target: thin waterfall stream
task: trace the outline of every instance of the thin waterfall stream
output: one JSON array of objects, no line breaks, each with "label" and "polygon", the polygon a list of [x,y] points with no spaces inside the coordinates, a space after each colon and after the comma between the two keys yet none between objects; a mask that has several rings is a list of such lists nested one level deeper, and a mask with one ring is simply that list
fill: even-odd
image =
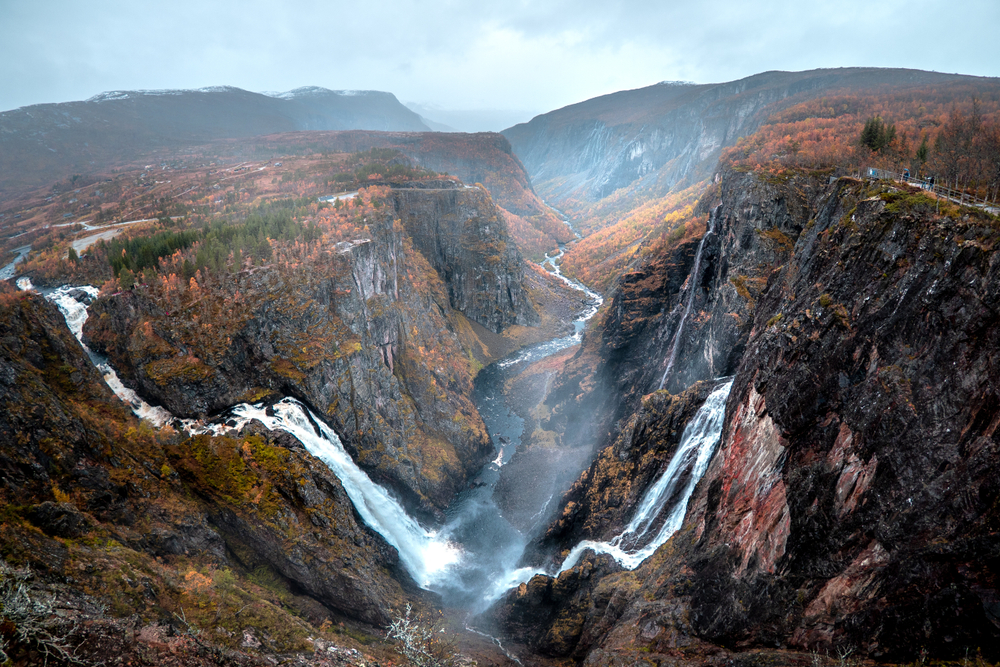
[{"label": "thin waterfall stream", "polygon": [[686,320],[692,308],[697,289],[697,282],[703,250],[708,237],[714,233],[714,215],[709,215],[708,227],[700,242],[696,253],[694,269],[689,278],[689,294],[685,309],[673,338],[671,350],[665,370],[658,385],[658,389],[663,389],[675,362]]}]

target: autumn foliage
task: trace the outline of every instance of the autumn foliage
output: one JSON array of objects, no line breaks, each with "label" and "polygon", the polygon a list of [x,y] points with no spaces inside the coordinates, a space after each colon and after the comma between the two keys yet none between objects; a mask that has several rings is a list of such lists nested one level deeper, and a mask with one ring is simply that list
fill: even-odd
[{"label": "autumn foliage", "polygon": [[685,236],[699,226],[693,209],[708,184],[703,182],[680,191],[647,201],[632,210],[628,210],[617,220],[609,220],[610,224],[572,245],[562,260],[563,272],[576,278],[595,289],[602,291],[610,290],[618,276],[622,274],[632,262],[648,254],[651,246],[668,239],[675,241]]},{"label": "autumn foliage", "polygon": [[894,90],[881,94],[834,93],[790,107],[770,117],[758,131],[739,140],[736,146],[724,152],[722,163],[737,168],[776,172],[792,167],[825,168],[848,170],[869,166],[901,172],[907,168],[915,178],[935,175],[938,182],[994,198],[1000,185],[1000,94],[987,99],[976,96],[982,91],[946,85],[940,89],[910,89]]}]

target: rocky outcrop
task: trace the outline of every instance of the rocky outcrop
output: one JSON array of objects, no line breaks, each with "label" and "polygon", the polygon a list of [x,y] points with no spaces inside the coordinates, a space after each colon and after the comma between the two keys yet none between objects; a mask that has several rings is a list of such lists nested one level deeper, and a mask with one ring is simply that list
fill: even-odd
[{"label": "rocky outcrop", "polygon": [[451,188],[428,192],[423,189],[399,188],[392,192],[396,212],[416,247],[441,276],[447,286],[451,307],[498,334],[511,324],[529,326],[537,324],[539,319],[530,302],[523,284],[523,261],[509,237],[504,219],[487,194],[476,188]]},{"label": "rocky outcrop", "polygon": [[[684,528],[633,573],[618,573],[587,585],[591,601],[601,587],[633,588],[613,605],[595,603],[583,616],[580,644],[562,655],[590,655],[588,664],[618,664],[637,647],[658,659],[675,659],[711,645],[733,648],[780,646],[821,652],[858,651],[875,658],[911,660],[923,654],[959,659],[967,650],[1000,646],[997,555],[998,399],[991,377],[1000,329],[995,221],[986,215],[932,200],[915,189],[799,175],[766,180],[750,174],[726,173],[712,215],[718,239],[700,275],[685,278],[698,287],[699,318],[682,344],[674,387],[713,374],[736,373],[722,439],[712,464],[692,498]],[[633,479],[608,473],[638,469],[647,449],[614,445],[586,473],[549,532],[576,536],[617,520],[608,498],[629,497]],[[630,327],[628,313],[652,311],[636,287],[655,274],[655,263],[622,285],[604,326],[605,342],[618,330],[627,350],[669,339],[667,318]],[[621,369],[636,378],[654,378],[626,354],[603,358],[606,370]],[[644,408],[621,423],[618,443],[634,441],[637,424],[648,423]],[[742,353],[717,355],[720,340]],[[631,415],[633,403],[626,399],[620,414]],[[607,325],[615,316],[622,323],[615,331]]]},{"label": "rocky outcrop", "polygon": [[[527,582],[507,592],[488,612],[478,619],[478,623],[494,631],[500,631],[517,645],[537,655],[558,657],[572,655],[581,644],[584,648],[590,644],[583,636],[593,608],[607,606],[615,597],[621,601],[625,597],[601,583],[609,575],[622,569],[607,555],[595,556],[591,554],[583,558],[577,566],[568,570],[557,578],[537,575]],[[579,653],[573,657],[581,658],[585,654]]]},{"label": "rocky outcrop", "polygon": [[[124,421],[125,409],[108,388],[67,327],[59,311],[36,293],[18,293],[5,285],[0,291],[0,445],[0,466],[5,490],[29,497],[33,494],[45,494],[46,500],[50,499],[52,480],[77,469],[80,460],[102,448],[105,434],[92,419],[91,409]],[[66,509],[58,505],[46,508],[36,508],[37,512],[57,522],[56,513]]]}]

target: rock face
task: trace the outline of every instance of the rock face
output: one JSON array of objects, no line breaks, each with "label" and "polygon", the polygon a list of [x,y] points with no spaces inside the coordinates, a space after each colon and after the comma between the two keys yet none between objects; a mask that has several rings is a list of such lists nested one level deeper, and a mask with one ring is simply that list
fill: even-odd
[{"label": "rock face", "polygon": [[709,217],[704,240],[683,241],[636,270],[622,276],[605,315],[596,328],[586,334],[578,354],[567,363],[545,401],[547,416],[540,427],[561,447],[585,448],[591,461],[595,451],[617,439],[644,396],[658,390],[676,345],[675,360],[663,388],[676,393],[696,382],[735,374],[750,330],[755,303],[771,272],[788,258],[807,212],[807,202],[819,185],[811,179],[801,179],[785,189],[736,172],[707,194],[699,206]]},{"label": "rock face", "polygon": [[437,191],[431,197],[426,189],[403,189],[392,191],[396,212],[420,253],[430,262],[447,286],[451,307],[499,334],[510,324],[529,326],[538,324],[539,319],[530,302],[523,284],[523,263],[517,250],[511,241],[501,215],[485,192],[470,188],[453,188]]},{"label": "rock face", "polygon": [[[921,652],[954,659],[979,646],[991,656],[1000,642],[997,523],[1000,399],[991,377],[998,349],[1000,268],[995,219],[935,202],[918,191],[841,179],[831,184],[803,175],[764,180],[748,174],[726,173],[711,208],[717,239],[706,241],[701,275],[676,276],[664,266],[693,267],[689,247],[651,264],[623,283],[602,330],[605,354],[593,378],[629,374],[640,387],[663,371],[642,371],[638,350],[651,350],[672,336],[668,317],[650,315],[664,284],[697,284],[698,322],[684,337],[671,389],[720,374],[736,374],[719,449],[690,503],[684,528],[633,573],[618,573],[588,584],[573,599],[589,599],[577,645],[560,654],[590,657],[588,664],[617,664],[638,647],[661,659],[678,659],[708,642],[726,647],[785,646],[817,651],[856,650],[874,657],[911,660]],[[622,434],[575,486],[549,533],[571,541],[626,519],[607,499],[631,497],[635,471],[676,415],[654,411],[628,395],[606,406],[607,414],[628,417],[610,431]],[[614,601],[594,594],[609,587],[630,590]],[[583,607],[567,601],[546,618]],[[569,369],[563,379],[579,384],[580,370]]]},{"label": "rock face", "polygon": [[[90,346],[107,354],[124,381],[150,402],[181,416],[213,414],[239,402],[260,400],[272,394],[298,397],[330,422],[360,465],[399,492],[411,509],[428,517],[437,513],[494,452],[472,399],[472,347],[478,342],[469,319],[499,331],[510,323],[534,324],[538,319],[523,288],[522,262],[488,196],[476,188],[454,188],[392,191],[386,204],[365,214],[370,237],[325,249],[325,259],[295,272],[272,267],[239,277],[244,303],[229,316],[230,301],[216,299],[217,305],[179,311],[136,290],[96,301],[83,331]],[[228,329],[206,335],[199,322],[230,318]]]},{"label": "rock face", "polygon": [[[934,202],[916,193],[866,191],[864,185],[843,179],[816,203],[815,216],[798,239],[792,259],[774,275],[755,312],[753,331],[728,404],[729,422],[720,451],[705,479],[703,502],[692,517],[701,533],[696,572],[728,571],[735,575],[732,588],[695,595],[696,628],[704,636],[721,641],[778,639],[809,648],[850,643],[876,655],[911,656],[920,648],[956,658],[967,646],[1000,646],[1000,618],[997,614],[997,537],[998,395],[992,379],[1000,335],[997,294],[1000,278],[995,221],[953,210],[945,217],[933,214]],[[776,600],[799,604],[791,615]]]},{"label": "rock face", "polygon": [[109,410],[116,418],[124,418],[125,412],[68,329],[59,311],[36,293],[4,293],[0,289],[0,353],[0,399],[3,403],[0,413],[0,437],[4,486],[30,494],[48,491],[54,470],[64,474],[75,468],[79,458],[100,447],[103,435],[86,416],[86,407],[96,407]]}]

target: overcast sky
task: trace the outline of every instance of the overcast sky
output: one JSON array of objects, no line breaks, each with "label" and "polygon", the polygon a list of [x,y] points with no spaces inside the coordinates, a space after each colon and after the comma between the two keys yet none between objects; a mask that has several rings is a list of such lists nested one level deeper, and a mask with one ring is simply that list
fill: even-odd
[{"label": "overcast sky", "polygon": [[663,80],[687,80],[703,83],[733,80],[762,71],[851,66],[902,67],[1000,77],[1000,0],[868,0],[750,2],[746,0],[685,1],[601,0],[368,0],[231,0],[0,0],[0,111],[37,103],[81,100],[107,90],[179,88],[231,85],[254,91],[284,91],[308,84],[337,89],[372,89],[393,92],[401,101],[419,103],[425,108],[514,110],[529,116],[606,93],[653,84]]}]

